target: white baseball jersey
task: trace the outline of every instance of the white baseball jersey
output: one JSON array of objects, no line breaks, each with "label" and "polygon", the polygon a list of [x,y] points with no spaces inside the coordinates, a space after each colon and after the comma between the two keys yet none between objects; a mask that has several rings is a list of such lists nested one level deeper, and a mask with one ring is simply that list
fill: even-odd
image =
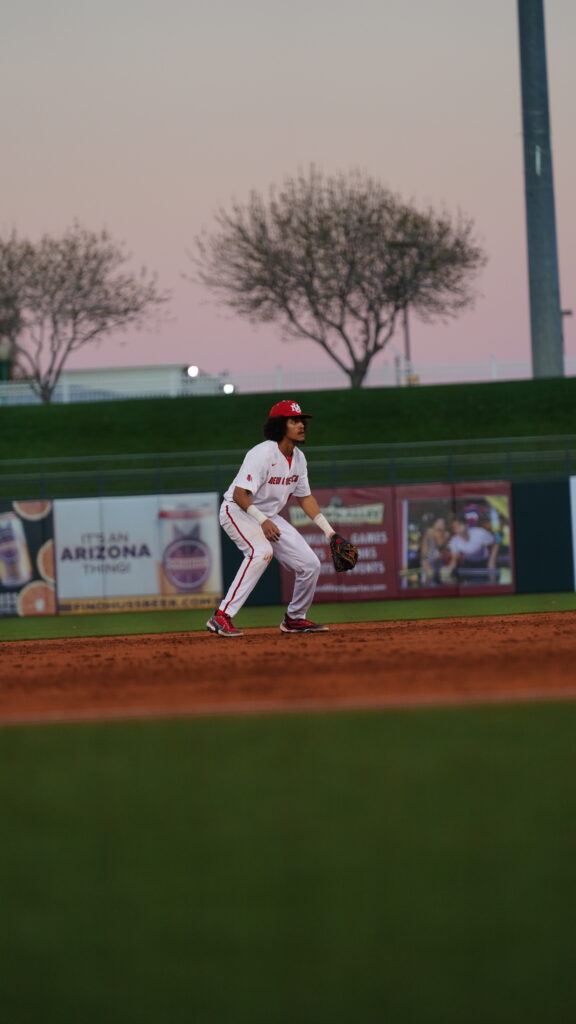
[{"label": "white baseball jersey", "polygon": [[254,505],[268,517],[278,514],[287,504],[291,496],[304,497],[310,495],[306,458],[299,448],[295,446],[292,458],[288,459],[280,450],[276,441],[266,440],[248,451],[238,472],[224,496],[224,501],[232,501],[235,486],[248,490],[252,493]]}]

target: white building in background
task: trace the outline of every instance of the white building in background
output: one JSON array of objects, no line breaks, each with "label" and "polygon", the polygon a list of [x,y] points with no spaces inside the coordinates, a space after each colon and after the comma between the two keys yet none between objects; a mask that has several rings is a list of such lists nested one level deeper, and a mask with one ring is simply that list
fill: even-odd
[{"label": "white building in background", "polygon": [[[301,369],[298,365],[285,368],[280,366],[262,371],[205,373],[200,368],[181,364],[64,370],[53,396],[53,403],[90,402],[136,398],[266,393],[278,395],[295,394],[309,390],[345,389],[349,386],[348,378],[327,360],[324,369]],[[386,360],[371,366],[365,382],[366,387],[390,387],[433,384],[523,379],[532,376],[529,361],[506,361],[493,358],[476,363],[428,364],[404,364],[401,359]],[[37,404],[40,400],[26,382],[0,380],[0,405]],[[566,357],[566,376],[576,376],[576,357]]]},{"label": "white building in background", "polygon": [[184,395],[231,394],[236,388],[226,372],[217,376],[203,373],[198,367],[168,364],[163,365],[83,369],[65,369],[60,377],[57,400],[65,402],[72,401],[117,399],[131,397],[161,396],[174,397]]},{"label": "white building in background", "polygon": [[[237,390],[237,386],[226,372],[216,375],[206,374],[197,367],[188,367],[181,364],[164,364],[166,365],[81,369],[66,369],[62,372],[52,398],[53,403],[91,402],[134,398],[232,394]],[[17,405],[38,404],[40,400],[27,382],[17,381],[0,382],[0,405]]]}]

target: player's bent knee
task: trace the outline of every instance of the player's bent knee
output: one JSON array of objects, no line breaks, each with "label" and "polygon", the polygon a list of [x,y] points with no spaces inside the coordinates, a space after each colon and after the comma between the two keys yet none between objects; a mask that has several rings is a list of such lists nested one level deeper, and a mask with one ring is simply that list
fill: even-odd
[{"label": "player's bent knee", "polygon": [[312,552],[311,566],[312,566],[314,572],[319,573],[321,568],[321,564],[320,560],[316,554]]},{"label": "player's bent knee", "polygon": [[304,565],[297,572],[297,574],[310,579],[319,577],[321,567],[321,562],[313,551],[311,551]]},{"label": "player's bent knee", "polygon": [[272,545],[268,542],[264,542],[263,544],[259,545],[255,552],[255,557],[265,562],[269,562],[273,559],[274,551]]}]

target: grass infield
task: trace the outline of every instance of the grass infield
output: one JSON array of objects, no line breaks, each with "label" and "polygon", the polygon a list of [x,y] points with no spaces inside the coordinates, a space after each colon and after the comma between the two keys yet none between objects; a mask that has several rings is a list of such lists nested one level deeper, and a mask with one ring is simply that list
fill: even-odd
[{"label": "grass infield", "polygon": [[346,714],[230,718],[0,729],[0,811],[4,832],[0,848],[0,1000],[3,1021],[25,1024],[48,1018],[62,1024],[229,1024],[383,1024],[512,1024],[559,1024],[576,1018],[576,975],[573,963],[573,927],[576,902],[576,799],[574,749],[576,703]]},{"label": "grass infield", "polygon": [[[424,619],[469,616],[518,614],[551,611],[566,611],[576,609],[576,593],[504,595],[482,597],[414,599],[401,601],[338,603],[315,606],[310,613],[314,618],[327,623]],[[211,611],[204,610],[38,617],[0,619],[0,641],[91,636],[133,635],[203,630]],[[243,609],[234,621],[243,628],[279,625],[285,611],[284,607],[267,606]]]}]

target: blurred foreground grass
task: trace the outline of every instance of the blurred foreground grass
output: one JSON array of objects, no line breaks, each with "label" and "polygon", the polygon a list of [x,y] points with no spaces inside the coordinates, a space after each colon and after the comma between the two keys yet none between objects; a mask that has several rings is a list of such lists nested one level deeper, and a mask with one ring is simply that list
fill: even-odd
[{"label": "blurred foreground grass", "polygon": [[575,704],[168,721],[0,729],[0,813],[4,827],[0,853],[0,1003],[6,1024],[32,1024],[45,1018],[64,1024],[321,1024],[437,1024],[553,1024],[576,1019],[576,975],[573,968],[573,929],[576,894]]}]

